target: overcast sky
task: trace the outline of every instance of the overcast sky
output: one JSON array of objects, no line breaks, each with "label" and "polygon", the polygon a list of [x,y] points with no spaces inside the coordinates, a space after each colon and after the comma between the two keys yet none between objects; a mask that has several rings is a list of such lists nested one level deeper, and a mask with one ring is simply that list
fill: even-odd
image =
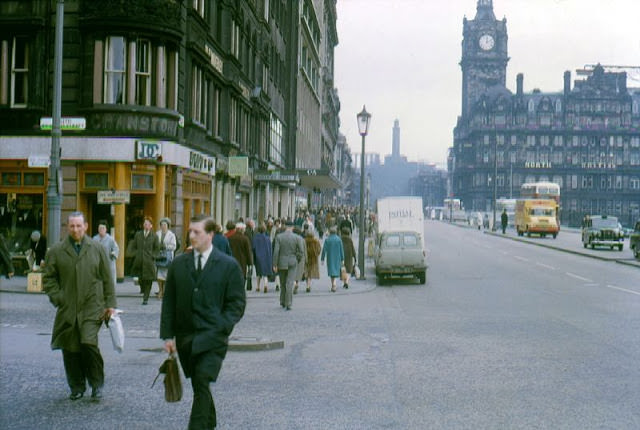
[{"label": "overcast sky", "polygon": [[[399,118],[401,131],[401,153],[413,161],[419,160],[442,164],[446,162],[447,149],[453,144],[453,129],[461,109],[461,71],[460,66],[463,16],[470,20],[475,17],[477,0],[337,0],[339,42],[335,52],[335,82],[341,101],[341,129],[353,153],[360,153],[361,141],[357,128],[356,115],[364,105],[372,115],[369,135],[366,139],[366,152],[378,152],[382,157],[391,153],[392,121]],[[562,90],[564,70],[572,71],[572,82],[579,78],[574,71],[588,64],[623,65],[640,66],[640,0],[492,0],[496,19],[507,18],[508,45],[507,88],[515,92],[516,73],[524,73],[524,92],[529,93],[536,87],[546,93]],[[640,69],[632,79],[628,78],[628,87],[640,87]]]}]

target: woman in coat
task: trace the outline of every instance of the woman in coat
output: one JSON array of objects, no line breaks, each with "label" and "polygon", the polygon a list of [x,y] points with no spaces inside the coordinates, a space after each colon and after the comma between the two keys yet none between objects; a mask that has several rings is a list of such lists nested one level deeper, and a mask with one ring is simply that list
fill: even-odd
[{"label": "woman in coat", "polygon": [[272,275],[273,260],[272,257],[272,248],[270,238],[266,232],[266,228],[264,224],[261,224],[258,228],[257,232],[253,237],[252,247],[255,258],[254,264],[255,265],[257,281],[256,292],[260,292],[262,283],[264,280],[264,293],[268,293],[268,277]]},{"label": "woman in coat", "polygon": [[341,238],[343,246],[344,252],[344,264],[346,271],[347,275],[347,279],[343,281],[343,288],[348,289],[348,280],[354,269],[356,258],[356,253],[354,245],[348,228],[343,228]]},{"label": "woman in coat", "polygon": [[329,236],[325,239],[321,255],[321,261],[324,265],[325,257],[327,260],[327,267],[328,275],[331,279],[331,291],[336,292],[336,278],[340,277],[341,268],[344,261],[344,251],[342,241],[337,235],[337,226],[332,226],[329,231]]},{"label": "woman in coat", "polygon": [[152,283],[157,277],[155,259],[158,255],[160,250],[160,243],[158,237],[152,232],[153,221],[151,217],[145,215],[143,225],[143,230],[136,233],[127,250],[129,255],[133,257],[132,271],[134,275],[138,277],[138,281],[140,284],[143,296],[143,305],[147,305]]},{"label": "woman in coat", "polygon": [[320,279],[319,268],[319,259],[321,251],[321,246],[319,241],[312,232],[308,232],[305,237],[306,252],[307,256],[305,267],[306,287],[306,291],[308,294],[311,290],[312,279]]},{"label": "woman in coat", "polygon": [[174,258],[174,254],[177,247],[176,235],[169,229],[171,222],[169,218],[162,218],[160,221],[160,230],[156,232],[160,245],[161,252],[163,253],[167,260],[167,265],[164,267],[158,267],[157,277],[157,281],[159,289],[157,296],[162,299],[164,292],[164,286],[166,279],[168,268],[168,266]]},{"label": "woman in coat", "polygon": [[119,248],[117,243],[114,238],[107,233],[108,229],[107,222],[104,220],[100,220],[98,224],[98,233],[93,238],[93,240],[101,244],[105,250],[110,263],[110,269],[113,281],[115,288],[116,276],[116,261],[119,255]]}]

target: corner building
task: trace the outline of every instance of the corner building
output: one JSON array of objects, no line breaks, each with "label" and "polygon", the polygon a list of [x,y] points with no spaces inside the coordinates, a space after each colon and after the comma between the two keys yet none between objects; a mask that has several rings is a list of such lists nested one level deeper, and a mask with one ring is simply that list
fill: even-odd
[{"label": "corner building", "polygon": [[[80,209],[87,215],[90,233],[95,235],[99,219],[107,219],[122,251],[116,267],[119,279],[128,272],[125,250],[129,239],[142,225],[142,216],[169,217],[182,244],[187,243],[188,219],[198,213],[210,214],[220,223],[243,216],[256,218],[293,216],[296,189],[301,184],[296,169],[306,168],[304,156],[296,161],[297,87],[289,78],[298,71],[298,25],[303,9],[299,2],[288,0],[152,0],[123,2],[118,0],[78,0],[65,2],[62,89],[63,128],[61,141],[62,217],[61,236],[65,236],[64,223],[69,212]],[[46,191],[51,140],[50,129],[42,125],[51,114],[53,84],[56,1],[41,0],[1,0],[0,9],[0,229],[16,252],[26,248],[31,230],[48,231]],[[320,104],[312,108],[318,113],[309,144],[320,146]],[[104,191],[118,196],[115,203],[104,196]],[[317,67],[316,82],[322,78]]]},{"label": "corner building", "polygon": [[528,182],[551,181],[561,186],[561,219],[564,224],[578,226],[584,214],[607,214],[617,216],[623,224],[630,225],[640,216],[640,89],[627,88],[627,73],[606,71],[601,65],[591,66],[587,77],[572,83],[570,71],[563,74],[563,91],[550,93],[537,90],[524,94],[524,74],[518,74],[515,95],[504,86],[508,60],[506,19],[496,20],[492,0],[478,0],[476,15],[473,20],[463,19],[462,57],[460,64],[462,71],[462,111],[454,130],[454,144],[450,151],[448,163],[453,197],[460,198],[467,210],[490,211],[493,206],[494,180],[497,185],[497,198],[518,198],[521,184]]}]

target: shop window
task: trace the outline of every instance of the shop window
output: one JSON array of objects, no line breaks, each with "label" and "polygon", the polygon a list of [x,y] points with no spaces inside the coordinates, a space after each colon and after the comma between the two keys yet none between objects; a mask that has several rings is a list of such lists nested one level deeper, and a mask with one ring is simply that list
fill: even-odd
[{"label": "shop window", "polygon": [[2,185],[9,186],[18,186],[22,185],[21,177],[21,173],[19,172],[2,172]]},{"label": "shop window", "polygon": [[84,188],[100,189],[104,189],[109,188],[109,182],[108,173],[104,172],[105,173],[99,172],[86,172],[84,175]]},{"label": "shop window", "polygon": [[24,185],[27,186],[43,186],[44,184],[44,173],[40,172],[36,173],[37,172],[25,172],[24,175]]},{"label": "shop window", "polygon": [[152,191],[154,188],[154,176],[151,174],[147,174],[133,173],[131,177],[131,190],[137,190]]}]

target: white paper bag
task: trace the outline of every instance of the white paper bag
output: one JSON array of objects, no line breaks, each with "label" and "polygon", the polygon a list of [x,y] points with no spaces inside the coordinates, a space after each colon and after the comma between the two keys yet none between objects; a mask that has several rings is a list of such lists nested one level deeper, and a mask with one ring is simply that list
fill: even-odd
[{"label": "white paper bag", "polygon": [[115,312],[106,323],[111,335],[112,343],[114,348],[117,352],[122,353],[124,348],[125,335],[121,319],[119,315],[122,311],[116,309]]}]

